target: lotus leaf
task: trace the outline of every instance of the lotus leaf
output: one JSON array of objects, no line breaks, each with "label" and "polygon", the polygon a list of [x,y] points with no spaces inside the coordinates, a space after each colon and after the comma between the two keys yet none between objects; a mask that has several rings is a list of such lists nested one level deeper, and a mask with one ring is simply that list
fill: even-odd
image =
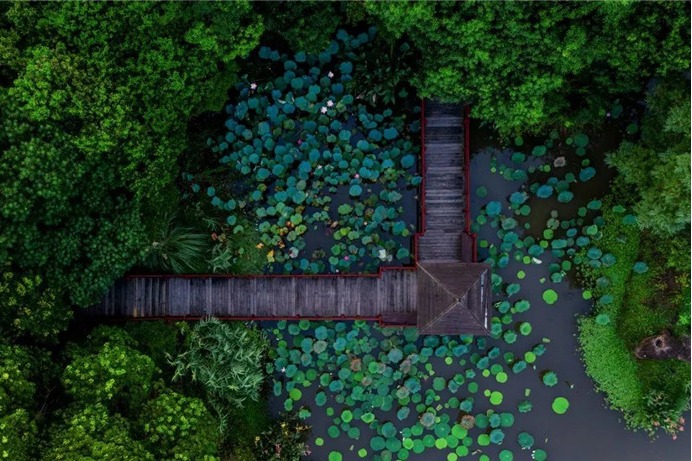
[{"label": "lotus leaf", "polygon": [[503,431],[500,429],[496,428],[491,431],[489,436],[490,442],[497,445],[501,444],[504,439],[505,435]]},{"label": "lotus leaf", "polygon": [[537,156],[541,156],[545,155],[547,151],[546,146],[540,145],[539,146],[535,146],[532,151],[532,155]]},{"label": "lotus leaf", "polygon": [[555,291],[551,289],[546,289],[543,293],[542,297],[545,302],[550,305],[554,304],[557,300],[558,299],[558,295]]},{"label": "lotus leaf", "polygon": [[486,211],[487,215],[493,217],[493,216],[497,216],[500,214],[502,207],[500,203],[501,202],[494,201],[490,201],[486,206]]},{"label": "lotus leaf", "polygon": [[518,442],[522,449],[529,449],[533,446],[534,442],[534,437],[530,434],[526,432],[521,432],[518,436]]},{"label": "lotus leaf", "polygon": [[556,373],[552,371],[547,371],[542,374],[542,382],[547,386],[551,387],[556,385],[558,381],[558,379]]},{"label": "lotus leaf", "polygon": [[552,195],[553,191],[553,187],[549,185],[541,185],[536,191],[536,195],[540,198],[548,198]]},{"label": "lotus leaf", "polygon": [[638,274],[643,274],[647,272],[648,270],[648,266],[645,262],[639,261],[633,265],[633,271]]},{"label": "lotus leaf", "polygon": [[562,397],[559,397],[555,398],[552,404],[552,408],[555,413],[560,414],[564,414],[567,410],[569,407],[569,402],[566,398]]}]

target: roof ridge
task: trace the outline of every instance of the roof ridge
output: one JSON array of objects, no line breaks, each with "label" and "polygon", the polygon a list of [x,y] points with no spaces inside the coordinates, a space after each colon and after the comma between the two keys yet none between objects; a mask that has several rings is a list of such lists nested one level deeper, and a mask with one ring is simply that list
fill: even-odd
[{"label": "roof ridge", "polygon": [[453,293],[447,289],[446,285],[442,282],[430,272],[421,264],[419,263],[418,267],[424,271],[431,279],[449,295],[458,302],[459,302],[460,298],[459,298]]}]

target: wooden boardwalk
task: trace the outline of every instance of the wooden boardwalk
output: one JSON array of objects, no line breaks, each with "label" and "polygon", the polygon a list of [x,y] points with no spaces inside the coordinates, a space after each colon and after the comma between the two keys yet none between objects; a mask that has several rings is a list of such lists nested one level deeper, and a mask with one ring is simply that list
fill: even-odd
[{"label": "wooden boardwalk", "polygon": [[418,260],[423,261],[441,261],[450,262],[457,261],[472,262],[472,255],[468,237],[464,234],[465,220],[465,210],[466,184],[465,185],[463,106],[428,103],[426,107],[425,200],[425,233],[418,241]]},{"label": "wooden boardwalk", "polygon": [[158,318],[179,317],[200,317],[211,315],[222,317],[249,318],[328,317],[355,317],[372,318],[374,313],[380,313],[393,319],[399,318],[404,325],[415,319],[416,307],[417,278],[414,270],[385,270],[381,275],[333,277],[329,276],[311,276],[291,277],[287,276],[181,277],[132,277],[119,280],[95,309],[101,315],[121,317],[154,317]]},{"label": "wooden boardwalk", "polygon": [[[118,280],[100,303],[88,309],[88,313],[100,316],[139,318],[199,318],[211,315],[223,318],[249,319],[322,318],[361,318],[378,320],[385,325],[418,325],[422,332],[427,325],[430,332],[466,333],[487,334],[487,313],[490,298],[488,265],[473,263],[469,237],[464,233],[466,193],[464,155],[464,127],[463,106],[428,103],[426,113],[424,190],[425,196],[424,235],[417,237],[417,258],[428,270],[419,270],[415,267],[403,269],[386,269],[377,274],[353,276],[133,276]],[[459,274],[441,282],[433,276],[443,269],[449,274]],[[464,318],[464,322],[445,322],[443,318]],[[425,305],[425,315],[419,315],[418,308]],[[429,293],[430,299],[421,299],[421,293]],[[456,293],[449,302],[448,293]],[[434,302],[445,298],[444,304]],[[474,276],[479,283],[471,283]]]}]

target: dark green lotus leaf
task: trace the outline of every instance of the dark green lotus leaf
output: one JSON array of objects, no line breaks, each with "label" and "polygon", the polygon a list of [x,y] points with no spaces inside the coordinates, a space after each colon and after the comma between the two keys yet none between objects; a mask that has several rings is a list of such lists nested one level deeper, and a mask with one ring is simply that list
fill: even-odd
[{"label": "dark green lotus leaf", "polygon": [[532,452],[532,459],[535,461],[546,461],[547,459],[547,454],[544,450],[540,449],[537,449]]},{"label": "dark green lotus leaf", "polygon": [[536,191],[536,195],[540,198],[549,198],[553,193],[553,187],[549,185],[541,185]]},{"label": "dark green lotus leaf", "polygon": [[647,272],[648,270],[648,266],[645,262],[639,261],[633,265],[633,271],[638,274],[643,274]]},{"label": "dark green lotus leaf", "polygon": [[532,151],[532,155],[537,156],[542,156],[546,154],[547,150],[546,146],[540,145],[539,146],[535,146]]},{"label": "dark green lotus leaf", "polygon": [[490,201],[486,206],[486,212],[488,216],[498,216],[500,213],[502,209],[500,202],[494,201]]}]

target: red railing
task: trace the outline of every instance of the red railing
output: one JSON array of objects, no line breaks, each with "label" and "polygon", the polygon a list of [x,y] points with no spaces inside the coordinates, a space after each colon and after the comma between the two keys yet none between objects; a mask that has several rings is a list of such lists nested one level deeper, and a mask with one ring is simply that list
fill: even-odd
[{"label": "red railing", "polygon": [[477,263],[477,235],[471,232],[471,211],[470,199],[471,195],[470,184],[470,119],[470,107],[466,104],[464,112],[464,117],[463,121],[464,125],[464,158],[465,180],[465,233],[472,238],[472,261]]}]

